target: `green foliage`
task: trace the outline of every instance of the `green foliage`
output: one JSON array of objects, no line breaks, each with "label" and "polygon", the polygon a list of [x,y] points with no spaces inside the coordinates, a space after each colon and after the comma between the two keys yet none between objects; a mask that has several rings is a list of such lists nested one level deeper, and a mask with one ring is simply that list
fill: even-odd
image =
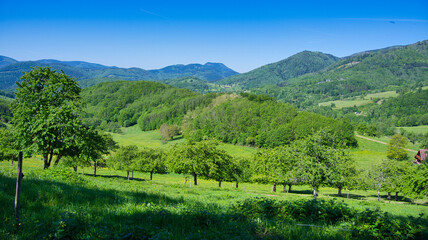
[{"label": "green foliage", "polygon": [[167,124],[162,124],[159,130],[159,131],[161,135],[163,140],[168,141],[172,140],[174,136],[175,136],[179,135],[180,131],[179,127],[176,125],[172,125],[168,126]]},{"label": "green foliage", "polygon": [[107,165],[112,168],[116,170],[124,170],[129,172],[130,171],[135,170],[135,162],[138,157],[138,147],[134,145],[131,145],[127,146],[123,146],[119,147],[115,153],[107,159]]},{"label": "green foliage", "polygon": [[295,108],[288,104],[277,102],[270,98],[247,94],[243,94],[242,97],[227,99],[218,103],[215,101],[209,107],[192,112],[187,115],[183,124],[183,132],[186,137],[198,141],[207,137],[211,137],[229,143],[265,147],[273,147],[288,144],[297,139],[305,138],[307,136],[322,128],[328,127],[342,141],[349,146],[356,146],[356,142],[352,125],[346,121],[336,120],[312,113],[304,112],[298,112]]},{"label": "green foliage", "polygon": [[336,225],[345,222],[353,223],[346,226],[352,229],[352,237],[359,239],[411,239],[423,237],[423,218],[407,220],[402,220],[379,210],[361,209],[355,209],[350,207],[344,203],[333,200],[309,200],[287,201],[279,201],[263,198],[245,199],[243,202],[239,202],[232,207],[234,213],[240,214],[245,218],[253,220],[257,220],[275,222],[286,222],[311,224]]},{"label": "green foliage", "polygon": [[152,149],[146,148],[142,150],[140,150],[137,154],[136,158],[133,162],[133,168],[137,171],[144,172],[148,172],[152,175],[150,175],[150,180],[152,180],[152,177],[153,173],[162,174],[168,173],[167,168],[167,161],[166,163],[167,158],[166,154],[161,150],[157,149]]},{"label": "green foliage", "polygon": [[186,89],[178,89],[163,84],[143,81],[135,82],[120,81],[118,82],[103,83],[93,87],[86,89],[82,92],[82,97],[87,104],[85,117],[84,121],[89,125],[96,127],[99,126],[103,129],[112,130],[116,129],[122,126],[126,127],[138,124],[142,130],[151,130],[158,129],[163,123],[180,125],[183,117],[187,112],[209,104],[216,96],[216,94],[211,94],[201,95]]},{"label": "green foliage", "polygon": [[22,83],[18,83],[18,90],[16,94],[16,98],[12,106],[14,131],[16,131],[16,140],[20,148],[29,152],[35,151],[43,155],[46,169],[50,166],[53,155],[57,155],[56,163],[60,161],[61,156],[66,155],[73,154],[73,148],[77,145],[76,140],[78,130],[81,124],[78,114],[80,109],[80,89],[77,82],[62,72],[53,71],[49,68],[35,68],[24,74]]},{"label": "green foliage", "polygon": [[18,155],[18,151],[16,148],[15,138],[13,135],[12,131],[9,129],[4,128],[0,128],[0,161],[7,160],[16,160]]},{"label": "green foliage", "polygon": [[408,157],[407,150],[404,148],[406,147],[408,142],[407,138],[406,138],[399,134],[395,134],[391,139],[388,145],[387,156],[389,159],[400,160],[404,160],[408,159]]}]

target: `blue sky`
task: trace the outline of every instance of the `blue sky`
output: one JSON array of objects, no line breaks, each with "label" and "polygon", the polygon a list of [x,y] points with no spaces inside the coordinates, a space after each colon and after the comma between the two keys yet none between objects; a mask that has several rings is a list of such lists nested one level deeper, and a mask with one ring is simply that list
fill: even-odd
[{"label": "blue sky", "polygon": [[66,61],[79,60],[121,67],[138,67],[146,69],[155,69],[174,64],[221,62],[239,72],[245,72],[269,63],[278,61],[304,50],[320,51],[342,57],[361,51],[381,48],[396,45],[404,45],[428,39],[428,0],[385,1],[381,0],[361,1],[273,1],[269,0],[259,1],[166,1],[107,1],[76,0],[38,1],[0,0],[0,54],[20,60],[56,59]]}]

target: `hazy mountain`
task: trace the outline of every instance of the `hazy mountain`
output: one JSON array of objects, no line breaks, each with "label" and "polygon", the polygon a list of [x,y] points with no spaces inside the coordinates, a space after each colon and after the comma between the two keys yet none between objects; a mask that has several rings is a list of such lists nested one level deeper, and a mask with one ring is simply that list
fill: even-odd
[{"label": "hazy mountain", "polygon": [[169,79],[174,79],[186,77],[196,77],[200,79],[213,82],[222,78],[238,74],[238,73],[220,63],[193,64],[185,65],[175,65],[155,70],[146,70],[139,68],[122,68],[105,66],[98,64],[79,61],[61,61],[49,59],[34,61],[19,62],[3,56],[0,61],[4,59],[3,67],[0,68],[0,89],[8,89],[16,87],[14,82],[19,81],[24,72],[30,71],[31,67],[42,66],[47,66],[56,69],[61,69],[68,75],[80,81],[84,81],[83,86],[91,86],[100,82],[120,80],[150,80],[159,81]]},{"label": "hazy mountain", "polygon": [[14,63],[19,62],[17,60],[4,56],[0,56],[0,68],[10,65]]},{"label": "hazy mountain", "polygon": [[218,84],[229,85],[235,90],[249,89],[271,84],[277,84],[285,81],[291,78],[294,78],[305,74],[319,71],[334,63],[340,59],[332,55],[319,52],[303,51],[281,61],[263,66],[246,73],[232,76],[217,82]]}]

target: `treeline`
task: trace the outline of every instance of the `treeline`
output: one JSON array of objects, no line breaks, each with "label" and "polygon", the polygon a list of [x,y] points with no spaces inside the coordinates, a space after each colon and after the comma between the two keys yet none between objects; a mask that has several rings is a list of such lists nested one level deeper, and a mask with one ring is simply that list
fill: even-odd
[{"label": "treeline", "polygon": [[337,120],[313,113],[309,112],[300,112],[294,107],[289,104],[281,103],[265,95],[255,95],[243,93],[239,96],[229,95],[224,95],[220,97],[209,106],[203,109],[199,109],[186,115],[183,124],[183,132],[187,138],[197,141],[207,138],[214,138],[227,143],[256,146],[261,147],[272,147],[290,144],[293,141],[305,138],[322,128],[327,128],[332,132],[337,133],[337,137],[344,142],[346,146],[356,146],[357,142],[354,136],[354,130],[351,124],[345,120]]},{"label": "treeline", "polygon": [[82,98],[87,105],[85,111],[84,119],[86,123],[91,126],[95,126],[108,131],[118,131],[120,127],[126,127],[134,125],[138,123],[141,130],[151,130],[158,129],[163,123],[172,124],[181,124],[182,119],[186,113],[199,107],[207,106],[216,96],[216,94],[211,94],[201,95],[187,89],[178,89],[164,84],[144,81],[131,82],[127,81],[120,81],[116,82],[107,82],[82,90]]},{"label": "treeline", "polygon": [[335,118],[345,118],[350,120],[356,126],[356,130],[361,134],[372,136],[388,135],[388,136],[396,134],[396,127],[428,125],[428,90],[422,90],[422,88],[418,88],[413,92],[402,92],[399,96],[383,100],[377,99],[373,99],[372,103],[360,106],[347,107],[345,108],[334,110],[330,107],[311,107],[308,110],[327,116]]},{"label": "treeline", "polygon": [[10,109],[10,105],[11,101],[10,101],[3,99],[0,98],[0,127],[3,126],[3,123],[8,123],[12,118],[12,113]]},{"label": "treeline", "polygon": [[234,158],[225,151],[217,148],[218,142],[211,140],[205,140],[198,142],[189,141],[180,145],[176,145],[167,151],[147,148],[139,149],[135,146],[121,146],[117,152],[107,159],[107,165],[113,169],[127,171],[128,181],[130,177],[130,172],[137,171],[150,173],[150,180],[155,173],[162,174],[173,172],[184,175],[186,183],[188,181],[187,177],[192,176],[192,184],[198,185],[198,178],[210,179],[218,182],[220,188],[223,181],[236,182],[236,188],[243,182],[254,182],[272,185],[272,191],[276,192],[279,185],[283,185],[283,192],[289,192],[296,185],[309,185],[313,190],[313,197],[317,198],[320,186],[327,186],[337,188],[339,197],[344,190],[360,189],[364,190],[373,189],[378,191],[378,198],[380,198],[380,192],[388,192],[388,198],[391,199],[391,192],[395,192],[395,198],[398,199],[398,194],[403,192],[406,196],[417,197],[427,196],[426,182],[428,169],[426,164],[414,165],[407,161],[400,161],[392,159],[387,159],[377,164],[374,168],[363,171],[358,171],[343,142],[338,139],[336,134],[326,129],[322,129],[305,139],[298,140],[289,145],[272,148],[262,148],[250,158]]}]

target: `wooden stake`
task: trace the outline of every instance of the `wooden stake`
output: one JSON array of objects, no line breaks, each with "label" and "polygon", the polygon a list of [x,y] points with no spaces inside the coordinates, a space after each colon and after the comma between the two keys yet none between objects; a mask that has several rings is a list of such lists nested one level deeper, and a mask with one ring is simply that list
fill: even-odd
[{"label": "wooden stake", "polygon": [[15,205],[15,220],[16,228],[19,228],[20,220],[20,201],[21,187],[21,183],[22,179],[24,176],[22,172],[22,167],[23,153],[21,152],[19,152],[18,161],[18,166],[17,181],[16,186]]}]

